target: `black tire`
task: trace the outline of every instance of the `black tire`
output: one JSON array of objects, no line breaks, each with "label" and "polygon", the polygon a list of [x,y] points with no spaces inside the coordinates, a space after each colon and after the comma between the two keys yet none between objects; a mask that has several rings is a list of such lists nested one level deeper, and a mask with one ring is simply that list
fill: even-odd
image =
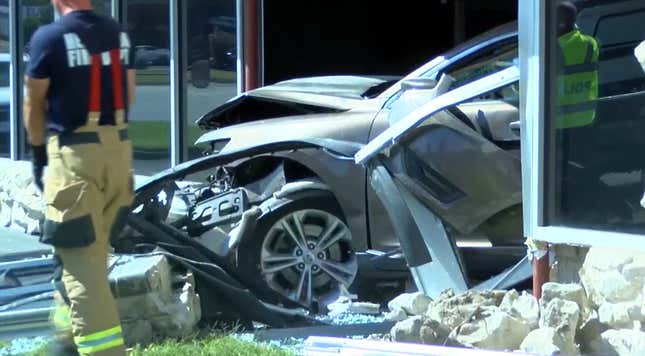
[{"label": "black tire", "polygon": [[[263,245],[274,225],[295,212],[314,210],[329,214],[341,221],[347,230],[351,242],[351,233],[346,226],[346,220],[339,205],[331,192],[318,189],[310,189],[294,193],[282,199],[271,198],[273,204],[278,204],[277,208],[266,214],[258,220],[253,232],[245,241],[241,241],[238,251],[238,267],[246,275],[257,278],[254,284],[264,286],[270,290],[275,290],[263,276],[262,271],[262,256]],[[315,311],[319,311],[332,299],[328,297],[322,299],[314,298],[308,306],[302,299],[299,303]],[[348,260],[355,259],[354,252],[350,243],[343,243],[341,248],[343,258]],[[330,290],[329,294],[335,294],[335,291]],[[324,288],[320,288],[320,292],[324,292]],[[278,291],[281,295],[285,295],[285,293]],[[321,294],[327,296],[325,292]]]}]

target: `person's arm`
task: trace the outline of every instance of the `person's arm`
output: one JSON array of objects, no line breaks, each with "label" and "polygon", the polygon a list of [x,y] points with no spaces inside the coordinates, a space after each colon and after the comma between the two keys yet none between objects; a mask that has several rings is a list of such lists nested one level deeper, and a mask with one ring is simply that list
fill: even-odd
[{"label": "person's arm", "polygon": [[50,82],[49,78],[42,79],[38,79],[26,76],[25,81],[26,93],[23,110],[24,122],[30,144],[33,146],[43,146],[45,143],[46,119],[47,99],[47,93],[49,88]]},{"label": "person's arm", "polygon": [[128,69],[127,72],[127,89],[128,107],[131,107],[130,108],[134,105],[135,101],[135,96],[136,78],[136,74],[134,69]]}]

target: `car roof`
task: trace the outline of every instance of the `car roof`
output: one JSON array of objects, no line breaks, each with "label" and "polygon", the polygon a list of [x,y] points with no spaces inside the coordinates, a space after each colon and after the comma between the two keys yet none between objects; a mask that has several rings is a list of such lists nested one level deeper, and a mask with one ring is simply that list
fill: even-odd
[{"label": "car roof", "polygon": [[513,33],[517,33],[518,29],[517,20],[500,26],[496,27],[478,35],[452,48],[448,51],[443,54],[444,57],[448,59],[454,56],[459,54],[465,50],[474,46],[478,44],[500,36],[509,34]]}]

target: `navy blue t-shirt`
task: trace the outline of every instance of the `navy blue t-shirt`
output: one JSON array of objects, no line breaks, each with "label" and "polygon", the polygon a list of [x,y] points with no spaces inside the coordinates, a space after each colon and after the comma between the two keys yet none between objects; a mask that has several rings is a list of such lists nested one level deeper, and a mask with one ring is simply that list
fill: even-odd
[{"label": "navy blue t-shirt", "polygon": [[[115,125],[115,110],[121,108],[127,113],[127,81],[126,70],[130,68],[133,61],[133,56],[128,35],[123,31],[119,23],[110,18],[91,11],[75,11],[61,17],[58,21],[40,28],[35,32],[30,42],[30,57],[26,72],[28,76],[39,79],[50,78],[48,97],[47,125],[49,130],[56,132],[68,132],[86,124],[89,112],[100,112],[99,125]],[[113,65],[120,61],[120,69]],[[121,81],[120,85],[115,87],[114,83]]]}]

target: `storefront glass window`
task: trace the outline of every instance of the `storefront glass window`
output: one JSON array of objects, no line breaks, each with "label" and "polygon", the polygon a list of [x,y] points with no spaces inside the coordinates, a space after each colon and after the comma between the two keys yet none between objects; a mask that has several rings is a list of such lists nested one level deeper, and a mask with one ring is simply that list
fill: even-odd
[{"label": "storefront glass window", "polygon": [[136,97],[134,106],[130,108],[129,119],[129,129],[134,151],[134,166],[136,174],[151,175],[170,166],[170,99],[170,31],[169,4],[168,0],[131,0],[124,3],[123,21],[126,25],[129,32],[133,48],[136,73]]},{"label": "storefront glass window", "polygon": [[186,19],[181,38],[181,45],[182,55],[185,59],[183,71],[184,82],[182,89],[186,99],[184,141],[187,148],[187,158],[191,159],[200,155],[204,147],[196,147],[192,144],[203,133],[194,121],[236,95],[236,64],[237,60],[236,43],[236,0],[191,0],[182,3],[185,8]]},{"label": "storefront glass window", "polygon": [[546,24],[548,29],[546,54],[545,143],[545,225],[551,225],[633,233],[645,233],[645,201],[643,197],[645,185],[645,56],[645,2],[637,0],[624,1],[582,2],[548,2]]}]

